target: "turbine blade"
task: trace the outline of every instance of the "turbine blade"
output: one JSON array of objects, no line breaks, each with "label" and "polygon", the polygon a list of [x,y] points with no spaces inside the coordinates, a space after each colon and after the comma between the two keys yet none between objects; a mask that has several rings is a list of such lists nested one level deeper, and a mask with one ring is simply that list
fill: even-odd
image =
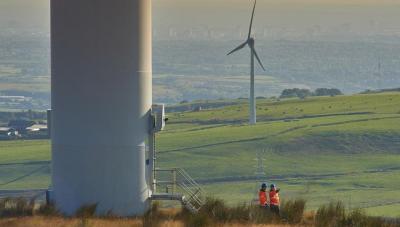
[{"label": "turbine blade", "polygon": [[247,45],[245,44],[249,43],[247,41],[243,43],[227,54],[228,55],[229,55],[241,49]]},{"label": "turbine blade", "polygon": [[252,28],[253,21],[255,10],[256,4],[256,0],[255,0],[252,13],[250,24],[248,36],[248,39],[250,39]]},{"label": "turbine blade", "polygon": [[253,50],[253,51],[256,58],[258,62],[264,71],[266,71],[257,53],[254,47]]}]

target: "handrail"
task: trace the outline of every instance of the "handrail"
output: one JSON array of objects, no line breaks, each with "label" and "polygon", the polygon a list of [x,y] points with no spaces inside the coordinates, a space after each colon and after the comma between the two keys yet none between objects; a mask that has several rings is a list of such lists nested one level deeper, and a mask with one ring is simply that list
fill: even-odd
[{"label": "handrail", "polygon": [[202,198],[204,195],[204,191],[200,185],[183,169],[179,168],[156,168],[155,171],[158,172],[170,172],[172,175],[172,179],[164,180],[156,180],[155,183],[158,186],[155,188],[165,188],[167,194],[174,195],[178,195],[178,187],[182,193],[183,193],[181,197],[181,201],[183,205],[193,212],[197,212],[204,204],[204,199]]}]

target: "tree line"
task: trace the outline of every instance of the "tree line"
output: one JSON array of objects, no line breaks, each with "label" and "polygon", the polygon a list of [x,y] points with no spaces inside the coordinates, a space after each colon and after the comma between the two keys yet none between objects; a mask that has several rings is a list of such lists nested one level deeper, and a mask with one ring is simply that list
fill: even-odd
[{"label": "tree line", "polygon": [[332,96],[343,95],[343,94],[339,89],[335,88],[318,88],[313,91],[312,91],[308,89],[292,88],[293,89],[284,89],[281,93],[280,98],[295,98],[295,97],[303,99],[309,96]]}]

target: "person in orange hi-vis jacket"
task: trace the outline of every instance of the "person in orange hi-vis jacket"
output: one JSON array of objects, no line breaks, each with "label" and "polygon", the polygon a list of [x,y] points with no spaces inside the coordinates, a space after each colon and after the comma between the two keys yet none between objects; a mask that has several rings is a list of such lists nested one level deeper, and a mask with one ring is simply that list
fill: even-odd
[{"label": "person in orange hi-vis jacket", "polygon": [[272,212],[278,215],[279,215],[280,211],[280,204],[279,193],[280,189],[277,189],[275,185],[276,184],[271,184],[270,187],[269,195],[270,201],[270,208]]},{"label": "person in orange hi-vis jacket", "polygon": [[262,183],[261,188],[259,192],[259,202],[260,206],[264,207],[268,207],[267,200],[267,196],[266,191],[267,187],[266,183]]}]

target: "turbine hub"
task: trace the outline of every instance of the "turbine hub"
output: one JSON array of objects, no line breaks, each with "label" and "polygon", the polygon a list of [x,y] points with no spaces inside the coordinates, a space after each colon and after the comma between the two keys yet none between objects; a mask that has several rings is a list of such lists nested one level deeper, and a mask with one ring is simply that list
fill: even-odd
[{"label": "turbine hub", "polygon": [[255,43],[254,38],[250,37],[252,38],[249,38],[248,42],[250,46],[254,46],[254,41]]}]

